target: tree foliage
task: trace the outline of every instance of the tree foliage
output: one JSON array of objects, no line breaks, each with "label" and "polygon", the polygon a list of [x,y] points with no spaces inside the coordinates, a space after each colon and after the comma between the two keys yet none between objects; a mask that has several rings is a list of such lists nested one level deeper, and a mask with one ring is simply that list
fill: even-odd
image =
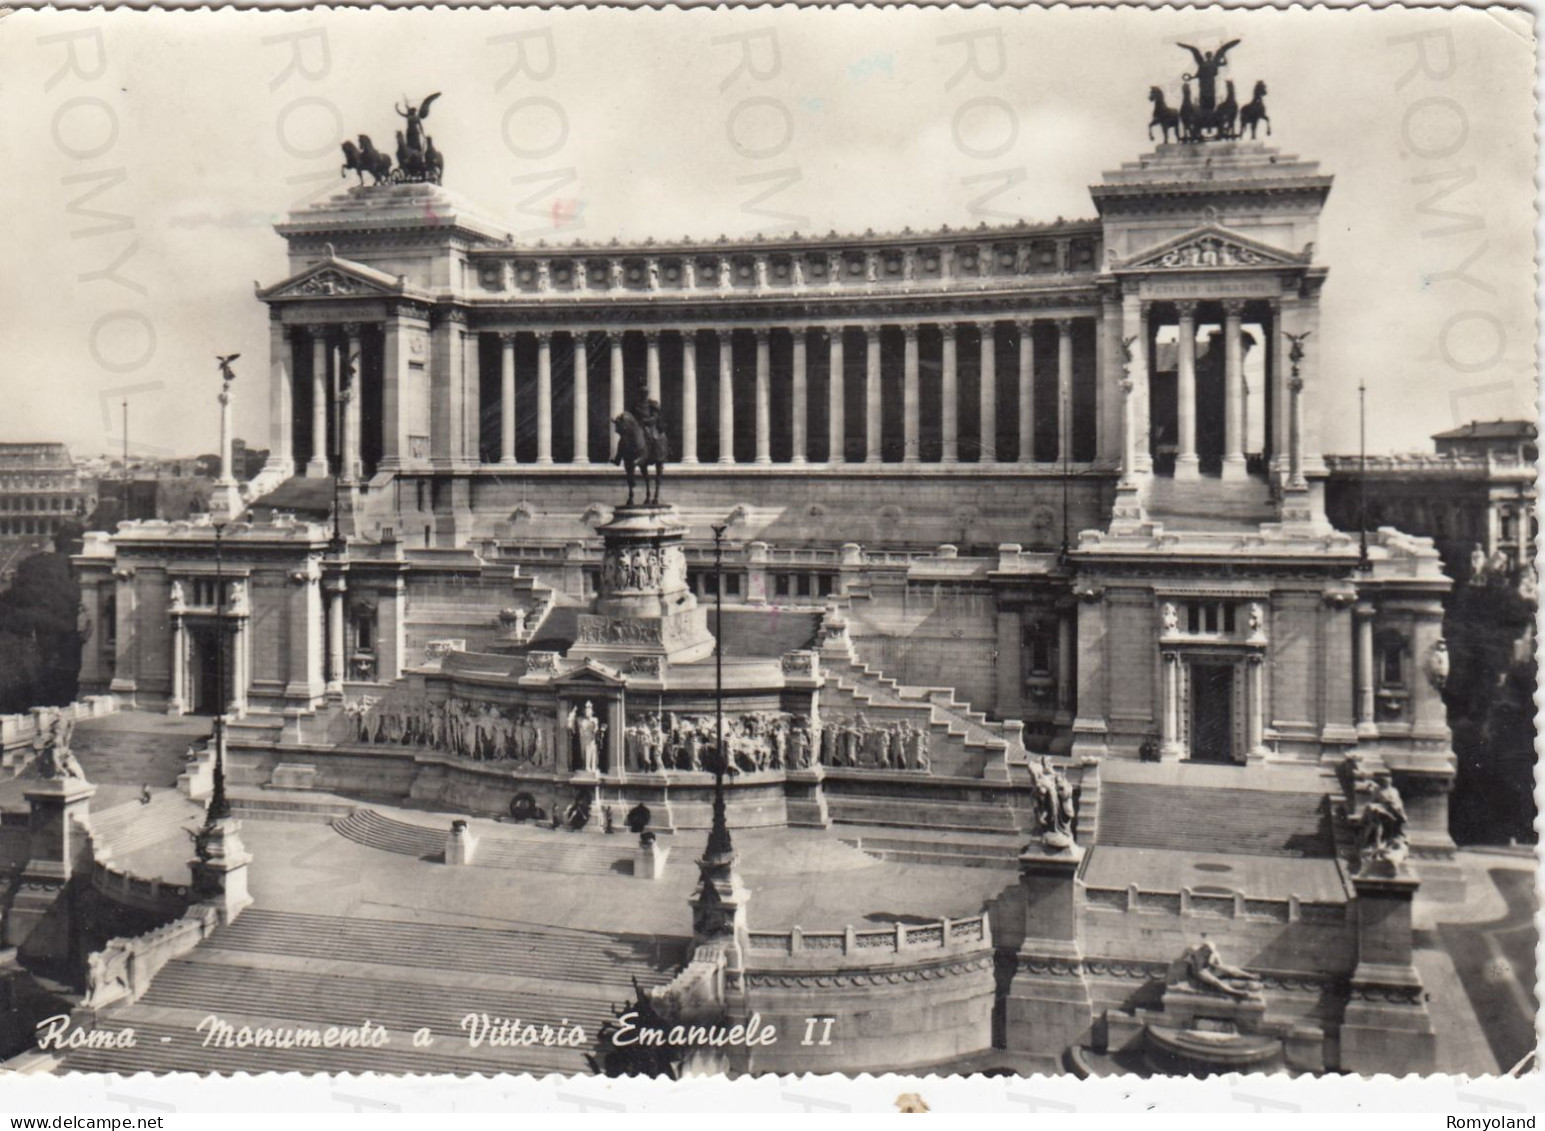
[{"label": "tree foliage", "polygon": [[11,587],[0,595],[0,713],[16,713],[34,706],[64,705],[76,698],[82,641],[79,622],[80,588],[66,555],[61,553],[39,553],[26,558],[18,567]]}]

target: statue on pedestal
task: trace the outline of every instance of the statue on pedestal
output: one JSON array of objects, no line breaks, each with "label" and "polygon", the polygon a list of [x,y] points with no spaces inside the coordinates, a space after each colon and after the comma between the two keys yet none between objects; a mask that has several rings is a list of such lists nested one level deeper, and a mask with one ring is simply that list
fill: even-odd
[{"label": "statue on pedestal", "polygon": [[39,727],[33,742],[39,776],[47,780],[60,781],[70,780],[84,782],[86,778],[83,770],[70,748],[70,738],[73,731],[73,722],[59,711],[52,711],[46,726],[39,719]]},{"label": "statue on pedestal", "polygon": [[584,714],[580,715],[577,709],[571,709],[568,720],[568,728],[574,737],[576,751],[579,755],[580,767],[585,773],[597,773],[599,764],[599,746],[605,727],[595,715],[592,701],[586,700],[584,707]]},{"label": "statue on pedestal", "polygon": [[1171,967],[1167,980],[1169,986],[1182,985],[1196,992],[1218,994],[1237,999],[1246,999],[1258,997],[1262,988],[1261,981],[1245,970],[1225,963],[1214,944],[1204,939],[1201,943],[1188,949]]},{"label": "statue on pedestal", "polygon": [[[669,457],[670,446],[660,406],[657,401],[645,395],[636,399],[632,410],[620,413],[612,422],[618,441],[612,462],[624,468],[628,485],[627,506],[634,506],[635,473],[642,470],[645,492],[644,506],[660,505],[660,490],[664,464]],[[650,467],[655,471],[652,487],[649,476]]]},{"label": "statue on pedestal", "polygon": [[1051,765],[1049,757],[1043,756],[1039,765],[1031,764],[1031,770],[1036,807],[1037,824],[1043,845],[1053,848],[1068,848],[1074,844],[1072,826],[1076,813],[1071,785],[1061,771]]},{"label": "statue on pedestal", "polygon": [[1371,786],[1365,786],[1367,797],[1357,817],[1359,871],[1364,873],[1381,869],[1393,871],[1405,860],[1409,850],[1406,828],[1408,818],[1399,793],[1388,770],[1374,772]]}]

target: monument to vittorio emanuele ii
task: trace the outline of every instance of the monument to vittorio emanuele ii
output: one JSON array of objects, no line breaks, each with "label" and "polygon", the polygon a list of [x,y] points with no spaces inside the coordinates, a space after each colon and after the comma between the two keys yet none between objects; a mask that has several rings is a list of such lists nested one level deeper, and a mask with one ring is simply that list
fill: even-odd
[{"label": "monument to vittorio emanuele ii", "polygon": [[[357,184],[278,223],[290,271],[255,294],[269,311],[269,461],[222,537],[221,584],[239,585],[239,601],[214,601],[210,524],[135,523],[90,539],[79,561],[89,614],[115,628],[88,645],[82,685],[145,708],[184,714],[232,704],[232,780],[362,788],[361,773],[419,803],[488,816],[530,805],[585,814],[646,808],[660,833],[729,827],[853,829],[888,859],[1019,866],[1022,878],[974,928],[941,928],[953,965],[935,981],[937,1060],[969,1048],[996,991],[973,945],[1018,955],[1005,1013],[1009,1047],[1052,1059],[1073,1047],[1205,1059],[1175,1019],[1228,1013],[1240,1062],[1391,1072],[1430,1053],[1431,1031],[1399,920],[1413,900],[1454,894],[1446,799],[1454,775],[1438,665],[1445,579],[1430,543],[1387,529],[1351,538],[1325,521],[1319,409],[1337,361],[1321,353],[1318,223],[1333,177],[1268,142],[1264,82],[1242,104],[1220,73],[1235,43],[1196,57],[1199,101],[1151,91],[1155,146],[1093,183],[1091,219],[911,231],[533,244],[440,182],[455,165],[433,148],[427,99],[415,107],[395,163],[369,145],[349,143]],[[731,899],[735,947],[713,951],[769,1014],[803,993],[768,955],[800,969],[798,932],[763,936],[722,854],[696,900]],[[1156,864],[1204,843],[1211,852],[1282,857],[1293,891],[1180,883]],[[1360,899],[1388,911],[1380,962],[1358,962]],[[1193,948],[1200,915],[1241,970]],[[1262,975],[1252,956],[1270,951],[1304,967]],[[1168,982],[1153,972],[1185,951],[1191,973]],[[791,1048],[762,1064],[810,1069]],[[1132,997],[1133,970],[1160,983]],[[1206,832],[1187,815],[1223,811]]]}]

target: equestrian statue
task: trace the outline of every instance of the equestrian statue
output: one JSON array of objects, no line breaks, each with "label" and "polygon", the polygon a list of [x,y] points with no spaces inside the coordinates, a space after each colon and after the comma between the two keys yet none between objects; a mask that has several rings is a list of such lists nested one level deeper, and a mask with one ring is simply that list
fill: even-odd
[{"label": "equestrian statue", "polygon": [[[612,462],[625,468],[628,487],[627,507],[635,505],[635,474],[642,471],[645,494],[643,506],[656,506],[661,504],[660,491],[664,465],[669,457],[669,440],[664,427],[663,413],[657,401],[647,395],[647,390],[637,390],[632,409],[623,411],[613,421],[613,427],[618,439]],[[649,473],[652,467],[655,473],[652,488]]]}]

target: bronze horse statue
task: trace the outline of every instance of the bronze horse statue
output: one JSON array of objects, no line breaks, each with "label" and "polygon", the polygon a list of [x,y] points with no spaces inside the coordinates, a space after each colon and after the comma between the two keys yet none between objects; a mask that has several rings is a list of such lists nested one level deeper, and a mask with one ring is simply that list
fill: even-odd
[{"label": "bronze horse statue", "polygon": [[1255,139],[1258,125],[1264,122],[1269,136],[1271,135],[1271,124],[1266,109],[1264,99],[1268,92],[1265,81],[1257,81],[1254,88],[1252,100],[1241,108],[1239,116],[1239,134],[1242,135],[1245,129],[1249,128],[1251,139]]},{"label": "bronze horse statue", "polygon": [[[619,442],[612,463],[621,465],[625,470],[628,486],[627,506],[634,506],[636,471],[642,471],[645,491],[644,506],[658,505],[660,501],[660,488],[664,464],[668,457],[668,442],[664,432],[645,410],[643,420],[626,410],[613,419],[613,426]],[[649,473],[651,466],[656,470],[652,488]]]},{"label": "bronze horse statue", "polygon": [[366,174],[371,174],[374,185],[390,180],[392,172],[392,160],[390,156],[377,150],[368,135],[358,135],[358,145],[346,139],[340,144],[345,158],[340,173],[341,177],[354,170],[357,174],[361,185]]},{"label": "bronze horse statue", "polygon": [[1168,106],[1162,90],[1157,85],[1150,88],[1149,99],[1153,106],[1153,113],[1149,124],[1148,133],[1149,140],[1152,141],[1152,131],[1155,126],[1161,127],[1162,142],[1171,141],[1171,134],[1180,134],[1180,116],[1177,110]]}]

